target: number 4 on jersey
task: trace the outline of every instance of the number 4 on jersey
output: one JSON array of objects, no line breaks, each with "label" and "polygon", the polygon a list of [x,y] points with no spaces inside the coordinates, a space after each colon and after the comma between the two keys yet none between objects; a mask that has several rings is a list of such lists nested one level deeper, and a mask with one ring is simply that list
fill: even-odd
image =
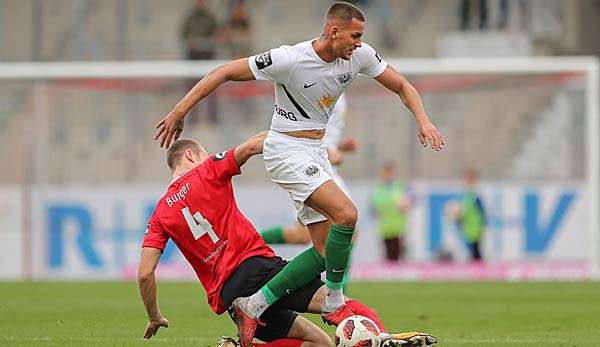
[{"label": "number 4 on jersey", "polygon": [[197,240],[205,234],[209,235],[213,243],[218,243],[219,239],[208,220],[202,216],[199,211],[192,215],[188,207],[184,207],[181,211],[190,229],[196,240]]}]

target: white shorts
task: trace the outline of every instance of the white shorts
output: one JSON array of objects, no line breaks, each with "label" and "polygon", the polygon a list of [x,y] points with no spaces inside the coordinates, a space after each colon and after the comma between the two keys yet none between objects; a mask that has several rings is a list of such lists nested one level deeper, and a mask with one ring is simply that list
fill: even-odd
[{"label": "white shorts", "polygon": [[270,130],[264,142],[263,154],[265,166],[270,178],[290,194],[297,212],[297,218],[302,224],[306,225],[326,220],[325,216],[305,204],[305,200],[321,185],[332,179],[333,171],[328,159],[326,146],[322,140],[314,140],[294,137]]},{"label": "white shorts", "polygon": [[332,177],[334,181],[343,192],[351,199],[350,193],[348,188],[343,178],[342,177],[334,167],[333,169],[333,173]]}]

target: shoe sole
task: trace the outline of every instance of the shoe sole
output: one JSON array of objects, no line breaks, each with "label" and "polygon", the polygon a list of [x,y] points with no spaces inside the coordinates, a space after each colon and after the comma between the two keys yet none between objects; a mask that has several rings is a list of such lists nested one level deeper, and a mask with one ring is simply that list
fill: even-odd
[{"label": "shoe sole", "polygon": [[386,342],[381,344],[381,347],[413,347],[432,346],[437,344],[437,340],[433,336],[423,335],[418,335],[405,340],[390,340]]}]

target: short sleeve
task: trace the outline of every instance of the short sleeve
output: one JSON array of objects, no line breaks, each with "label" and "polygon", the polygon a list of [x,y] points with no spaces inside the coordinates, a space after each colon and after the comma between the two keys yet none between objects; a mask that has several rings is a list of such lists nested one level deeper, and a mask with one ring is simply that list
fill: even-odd
[{"label": "short sleeve", "polygon": [[211,167],[215,177],[221,184],[225,184],[230,180],[232,176],[239,175],[241,171],[235,159],[234,153],[234,149],[229,149],[231,150],[221,152],[216,154],[209,158],[207,164]]},{"label": "short sleeve", "polygon": [[156,248],[162,251],[166,246],[169,237],[156,217],[156,211],[152,216],[148,224],[145,236],[143,242],[142,247],[149,247]]},{"label": "short sleeve", "polygon": [[276,82],[284,83],[284,84],[288,82],[289,73],[291,69],[292,61],[290,57],[289,46],[282,46],[259,54],[249,57],[248,62],[255,79],[260,80],[268,80]]},{"label": "short sleeve", "polygon": [[362,47],[357,50],[360,66],[359,72],[371,77],[376,77],[383,73],[387,66],[387,62],[381,58],[381,56],[369,45],[363,42]]}]

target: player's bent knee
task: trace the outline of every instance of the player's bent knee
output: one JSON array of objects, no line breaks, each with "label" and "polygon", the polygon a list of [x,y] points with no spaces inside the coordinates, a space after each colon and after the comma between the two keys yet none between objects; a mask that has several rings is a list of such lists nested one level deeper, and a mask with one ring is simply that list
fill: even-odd
[{"label": "player's bent knee", "polygon": [[358,212],[357,207],[351,204],[343,208],[334,218],[334,223],[340,225],[352,227],[356,225],[358,218]]}]

